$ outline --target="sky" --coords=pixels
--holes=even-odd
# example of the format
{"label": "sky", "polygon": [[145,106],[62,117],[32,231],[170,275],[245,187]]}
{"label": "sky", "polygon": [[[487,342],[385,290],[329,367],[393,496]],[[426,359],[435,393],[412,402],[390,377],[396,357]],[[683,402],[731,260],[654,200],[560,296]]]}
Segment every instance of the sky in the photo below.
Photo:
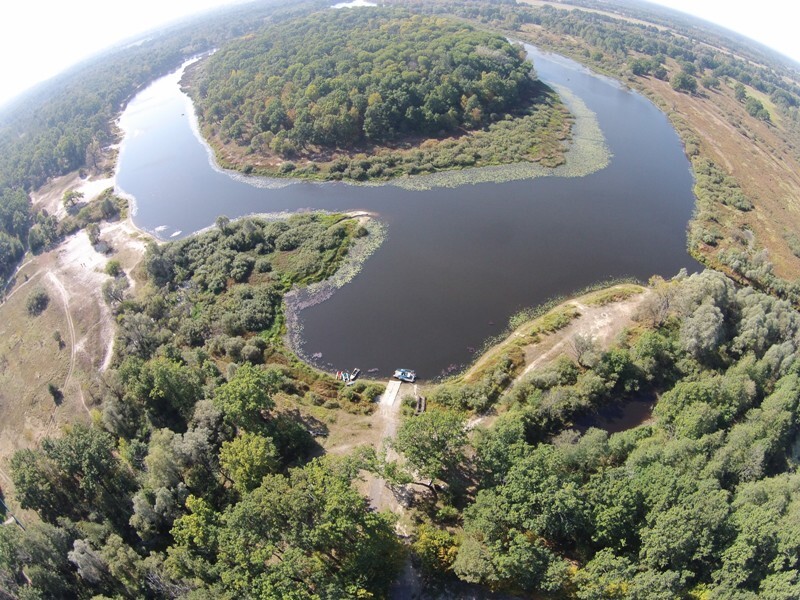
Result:
{"label": "sky", "polygon": [[[182,17],[223,5],[238,3],[243,0],[63,0],[7,0],[0,10],[0,92],[0,105],[39,82],[50,78],[87,57],[126,39]],[[800,8],[793,8],[793,2],[785,0],[657,0],[656,2],[706,19],[755,39],[800,62],[800,37],[797,33],[796,14],[800,14]]]}

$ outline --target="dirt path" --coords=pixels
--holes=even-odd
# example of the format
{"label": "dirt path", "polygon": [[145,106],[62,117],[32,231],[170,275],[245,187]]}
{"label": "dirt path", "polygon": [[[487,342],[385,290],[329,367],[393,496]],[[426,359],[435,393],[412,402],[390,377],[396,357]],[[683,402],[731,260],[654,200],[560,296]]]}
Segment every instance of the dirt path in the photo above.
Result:
{"label": "dirt path", "polygon": [[66,390],[70,383],[74,372],[75,366],[77,349],[75,328],[70,310],[69,299],[69,294],[61,281],[53,271],[47,273],[48,278],[58,290],[61,297],[70,335],[70,362],[68,372],[64,383],[61,389]]}
{"label": "dirt path", "polygon": [[606,350],[619,334],[633,323],[633,317],[638,308],[651,292],[648,290],[628,299],[603,305],[588,305],[576,300],[568,302],[578,309],[580,315],[572,320],[569,325],[549,335],[541,341],[525,347],[525,368],[515,379],[509,389],[513,387],[533,370],[553,360],[570,349],[570,343],[578,335],[592,339],[600,350]]}
{"label": "dirt path", "polygon": [[[38,270],[31,275],[29,275],[27,279],[16,287],[13,291],[0,302],[0,307],[9,300],[19,291],[34,280],[35,278],[43,272],[43,270]],[[17,274],[21,269],[21,268],[27,265],[33,261],[28,261],[17,269]],[[10,281],[8,285],[12,285]],[[16,272],[14,276],[16,278]],[[13,281],[13,278],[10,280]]]}
{"label": "dirt path", "polygon": [[[375,421],[375,428],[381,431],[380,437],[376,442],[376,451],[380,450],[387,440],[394,437],[400,422],[400,410],[403,395],[412,393],[412,385],[393,380],[388,383],[384,394],[380,397],[378,410],[374,413]],[[386,481],[373,476],[369,482],[369,498],[372,505],[376,510],[390,510],[396,513],[401,513],[403,508],[386,485]],[[397,459],[397,453],[390,447],[387,451],[387,459],[392,460]]]}
{"label": "dirt path", "polygon": [[[400,423],[400,411],[403,396],[416,393],[418,386],[391,380],[379,401],[379,407],[374,415],[376,428],[380,428],[381,434],[376,443],[376,450],[380,450],[386,441],[394,437]],[[369,499],[372,506],[379,511],[388,510],[398,515],[405,513],[405,507],[392,490],[388,488],[385,480],[369,474],[367,478]],[[420,576],[409,557],[397,579],[390,588],[389,597],[393,600],[406,600],[420,597],[422,586]],[[399,521],[397,528],[398,535],[403,538],[407,538],[409,533]],[[387,448],[387,460],[395,460],[399,457],[393,449]]]}

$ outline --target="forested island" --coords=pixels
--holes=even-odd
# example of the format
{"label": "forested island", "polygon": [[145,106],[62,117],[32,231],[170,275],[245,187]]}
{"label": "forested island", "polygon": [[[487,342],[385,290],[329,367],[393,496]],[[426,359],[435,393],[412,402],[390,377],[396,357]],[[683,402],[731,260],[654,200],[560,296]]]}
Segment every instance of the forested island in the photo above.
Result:
{"label": "forested island", "polygon": [[[524,6],[510,0],[398,0],[399,12],[322,11],[327,3],[279,3],[234,10],[132,48],[57,82],[58,94],[38,96],[34,108],[4,115],[0,140],[0,276],[7,277],[24,260],[26,265],[3,291],[0,377],[12,372],[27,341],[40,361],[17,386],[43,390],[12,417],[28,439],[0,463],[0,598],[321,599],[392,597],[391,583],[414,571],[423,597],[489,596],[589,599],[794,599],[800,597],[800,291],[800,248],[792,203],[798,184],[798,72],[764,49],[645,6],[580,0]],[[136,90],[197,51],[221,47],[185,81],[219,157],[244,170],[358,181],[516,160],[560,161],[571,120],[555,96],[529,77],[530,66],[505,36],[528,40],[582,61],[648,95],[673,120],[696,178],[697,209],[687,238],[690,251],[713,270],[603,289],[521,314],[469,369],[445,381],[420,384],[425,400],[400,397],[395,431],[378,403],[385,386],[364,376],[351,386],[303,362],[286,344],[287,293],[338,275],[377,234],[370,217],[307,212],[286,218],[219,219],[210,229],[176,242],[156,244],[136,230],[121,235],[127,204],[108,191],[94,200],[66,190],[62,217],[30,204],[29,193],[54,176],[114,161],[106,146],[118,138],[112,120]],[[653,413],[615,433],[579,424],[606,409],[644,400],[653,401]],[[98,294],[115,339],[108,361],[76,361],[96,327],[92,293]],[[79,271],[58,267],[83,242],[93,260],[103,239],[112,252]],[[43,428],[30,430],[31,414],[42,407],[50,417]],[[50,380],[43,362],[64,365]],[[65,424],[53,416],[74,406]],[[530,134],[546,149],[530,150]]]}
{"label": "forested island", "polygon": [[223,166],[261,174],[304,176],[327,179],[371,180],[457,168],[535,161],[552,167],[562,162],[570,123],[569,115],[554,93],[535,80],[524,52],[501,36],[476,29],[465,23],[396,11],[343,10],[322,12],[269,27],[254,36],[227,46],[195,67],[186,85],[196,105],[201,126]]}

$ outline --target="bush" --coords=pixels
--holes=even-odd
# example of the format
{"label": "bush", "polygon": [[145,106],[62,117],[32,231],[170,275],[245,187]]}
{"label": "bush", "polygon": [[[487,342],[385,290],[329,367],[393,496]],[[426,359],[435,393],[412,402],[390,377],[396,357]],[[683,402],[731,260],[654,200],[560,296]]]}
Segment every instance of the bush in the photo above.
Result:
{"label": "bush", "polygon": [[241,359],[246,362],[253,364],[259,364],[263,362],[263,352],[257,347],[248,343],[241,350]]}
{"label": "bush", "polygon": [[30,316],[37,316],[43,312],[48,306],[50,298],[46,291],[42,288],[36,288],[29,296],[25,305]]}
{"label": "bush", "polygon": [[114,259],[109,261],[106,265],[105,269],[105,273],[110,276],[114,277],[118,277],[123,271],[119,262],[119,261]]}
{"label": "bush", "polygon": [[697,79],[684,71],[680,71],[671,78],[670,83],[673,89],[677,91],[682,91],[691,93],[695,93],[697,90]]}
{"label": "bush", "polygon": [[245,346],[244,340],[240,337],[233,337],[228,339],[225,343],[225,349],[226,353],[232,360],[237,361],[242,358],[242,352]]}
{"label": "bush", "polygon": [[272,264],[268,259],[264,258],[259,258],[255,264],[255,269],[257,273],[268,273],[272,271]]}

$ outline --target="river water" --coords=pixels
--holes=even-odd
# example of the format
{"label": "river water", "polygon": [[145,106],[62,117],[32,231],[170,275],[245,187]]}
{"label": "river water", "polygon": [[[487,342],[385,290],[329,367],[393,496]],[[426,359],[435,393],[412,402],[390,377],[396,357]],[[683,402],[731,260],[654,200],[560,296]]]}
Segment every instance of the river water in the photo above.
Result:
{"label": "river water", "polygon": [[415,368],[421,378],[431,378],[469,362],[486,339],[501,332],[509,317],[517,311],[609,278],[631,276],[645,280],[654,274],[672,276],[682,268],[697,270],[698,264],[686,253],[686,228],[693,207],[692,176],[679,139],[664,114],[643,97],[562,57],[546,55],[527,45],[541,80],[568,89],[595,113],[612,155],[609,166],[585,177],[548,177],[505,183],[487,183],[414,192],[393,186],[271,182],[223,172],[213,166],[209,151],[195,133],[191,101],[178,89],[179,71],[157,81],[132,100],[121,119],[124,135],[117,172],[118,189],[135,198],[135,224],[163,239],[177,238],[211,225],[219,214],[235,217],[255,213],[311,209],[372,211],[386,226],[387,238],[356,278],[325,301],[300,312],[303,328],[301,353],[323,367],[336,370],[357,367],[385,376],[398,367]]}

